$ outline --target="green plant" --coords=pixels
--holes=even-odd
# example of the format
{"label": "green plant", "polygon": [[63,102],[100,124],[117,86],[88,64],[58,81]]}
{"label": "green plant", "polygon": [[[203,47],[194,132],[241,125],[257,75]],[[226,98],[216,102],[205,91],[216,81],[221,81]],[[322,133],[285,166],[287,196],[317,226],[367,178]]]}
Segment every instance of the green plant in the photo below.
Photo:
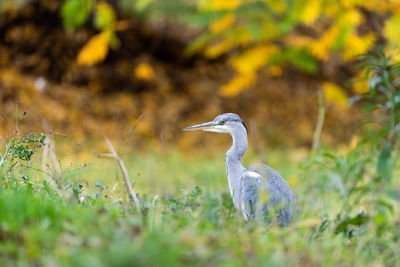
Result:
{"label": "green plant", "polygon": [[45,144],[46,135],[42,134],[39,138],[33,133],[32,133],[24,137],[13,137],[7,145],[4,152],[1,156],[0,167],[2,167],[5,161],[8,160],[12,162],[17,159],[24,161],[30,161],[32,156],[36,153],[37,149],[33,149],[33,146],[40,146]]}
{"label": "green plant", "polygon": [[361,57],[362,62],[361,66],[369,79],[369,91],[364,94],[355,96],[352,100],[357,101],[361,100],[368,119],[361,126],[362,138],[355,146],[342,153],[333,153],[325,148],[315,149],[311,156],[303,162],[302,168],[304,175],[311,176],[314,181],[313,190],[324,190],[328,196],[337,194],[343,201],[327,208],[331,210],[335,209],[336,217],[328,216],[327,223],[335,225],[334,234],[343,234],[349,238],[363,234],[371,223],[375,224],[376,235],[383,234],[382,227],[390,227],[395,205],[394,201],[398,201],[399,190],[392,187],[399,182],[392,179],[396,169],[396,163],[399,147],[400,111],[400,95],[399,91],[400,79],[400,64],[391,64],[391,59],[380,52],[377,56],[370,55]]}
{"label": "green plant", "polygon": [[377,126],[374,130],[375,134],[373,134],[378,142],[378,146],[381,151],[377,165],[377,172],[379,176],[390,184],[392,179],[393,171],[399,146],[400,134],[400,63],[394,63],[391,57],[385,55],[382,51],[375,56],[371,55],[362,56],[361,59],[362,60],[361,67],[365,69],[366,76],[369,77],[369,91],[360,97],[366,100],[365,105],[365,109],[373,120],[372,120]]}

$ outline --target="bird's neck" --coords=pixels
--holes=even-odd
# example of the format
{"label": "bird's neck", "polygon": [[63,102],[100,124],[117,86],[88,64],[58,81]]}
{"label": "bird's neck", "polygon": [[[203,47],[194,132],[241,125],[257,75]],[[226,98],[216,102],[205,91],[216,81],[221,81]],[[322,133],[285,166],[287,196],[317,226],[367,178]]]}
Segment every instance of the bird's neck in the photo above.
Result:
{"label": "bird's neck", "polygon": [[247,138],[247,134],[246,130],[237,130],[232,133],[233,144],[226,154],[226,165],[228,180],[230,191],[234,201],[235,207],[239,209],[239,201],[240,179],[241,175],[245,169],[242,164],[242,158],[247,149],[248,145]]}

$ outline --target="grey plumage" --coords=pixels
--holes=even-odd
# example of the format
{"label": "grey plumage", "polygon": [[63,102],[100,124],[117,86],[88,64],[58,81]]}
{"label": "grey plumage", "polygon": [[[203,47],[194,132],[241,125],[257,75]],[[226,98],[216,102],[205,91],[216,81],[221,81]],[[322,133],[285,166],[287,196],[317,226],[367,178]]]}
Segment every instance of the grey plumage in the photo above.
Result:
{"label": "grey plumage", "polygon": [[233,142],[232,146],[227,152],[225,157],[228,180],[229,187],[235,208],[241,211],[246,220],[253,219],[257,217],[264,217],[272,208],[277,210],[278,216],[277,220],[280,224],[285,225],[292,221],[294,213],[296,212],[295,204],[296,200],[295,196],[287,184],[279,174],[279,173],[270,167],[263,164],[254,164],[245,169],[242,164],[242,158],[248,147],[247,138],[247,128],[243,121],[238,115],[231,113],[227,113],[218,116],[211,122],[204,123],[185,128],[184,130],[200,130],[221,133],[228,133],[232,136]]}
{"label": "grey plumage", "polygon": [[[245,190],[249,187],[257,187],[253,191],[250,198],[253,202],[257,203],[257,197],[265,193],[268,203],[262,202],[258,204],[262,206],[256,208],[259,212],[261,208],[261,214],[258,216],[265,216],[268,209],[268,204],[278,209],[278,222],[284,225],[292,221],[295,210],[294,203],[296,199],[293,193],[287,184],[277,171],[263,164],[254,164],[247,168],[245,172],[241,176],[242,190]],[[248,174],[249,172],[253,172],[259,175],[257,178]],[[250,213],[254,219],[255,213]],[[245,203],[249,200],[244,199]]]}

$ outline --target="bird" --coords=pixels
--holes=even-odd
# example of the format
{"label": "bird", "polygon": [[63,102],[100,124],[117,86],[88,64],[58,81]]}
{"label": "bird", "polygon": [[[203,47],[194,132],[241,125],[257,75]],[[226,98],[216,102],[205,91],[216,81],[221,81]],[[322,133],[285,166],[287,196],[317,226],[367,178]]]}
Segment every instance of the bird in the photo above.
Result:
{"label": "bird", "polygon": [[248,147],[247,128],[243,120],[237,114],[231,113],[226,113],[217,116],[213,121],[203,123],[184,128],[183,131],[201,130],[206,132],[225,133],[230,134],[232,138],[232,145],[226,153],[225,160],[228,184],[234,207],[240,212],[241,211],[246,221],[253,220],[257,218],[268,218],[268,213],[275,209],[276,213],[276,219],[279,224],[284,226],[290,223],[297,211],[296,202],[296,197],[288,185],[278,172],[269,166],[259,163],[253,164],[246,168],[242,164],[242,158]]}

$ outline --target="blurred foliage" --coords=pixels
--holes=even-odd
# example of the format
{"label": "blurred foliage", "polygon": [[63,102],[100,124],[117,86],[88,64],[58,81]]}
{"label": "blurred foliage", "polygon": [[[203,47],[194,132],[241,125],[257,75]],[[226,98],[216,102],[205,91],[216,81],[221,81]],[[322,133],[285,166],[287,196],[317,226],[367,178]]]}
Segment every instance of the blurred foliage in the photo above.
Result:
{"label": "blurred foliage", "polygon": [[[340,61],[334,52],[328,61],[317,61],[311,53],[296,49],[286,49],[279,40],[268,43],[253,41],[247,45],[237,45],[216,58],[210,58],[204,53],[223,37],[217,37],[224,32],[238,27],[237,14],[232,14],[220,23],[211,25],[220,11],[201,11],[199,1],[83,1],[79,0],[69,1],[43,0],[39,1],[23,1],[26,5],[2,9],[0,24],[0,121],[0,136],[5,139],[14,124],[15,117],[22,117],[16,110],[16,102],[21,110],[29,112],[21,121],[21,131],[25,133],[42,128],[45,120],[54,131],[73,137],[80,142],[86,138],[102,138],[103,131],[112,137],[125,135],[140,116],[144,115],[137,131],[136,145],[147,146],[142,140],[155,140],[161,143],[179,143],[180,147],[190,147],[201,144],[213,147],[220,143],[220,139],[206,140],[201,134],[180,139],[182,127],[193,122],[209,119],[219,113],[230,111],[240,114],[251,126],[249,132],[259,151],[265,143],[276,146],[298,145],[310,146],[316,115],[316,91],[323,87],[329,100],[323,139],[333,144],[347,140],[355,121],[360,116],[357,107],[343,109],[346,98],[353,94],[348,90],[342,90],[350,87],[354,64]],[[203,36],[212,31],[217,32],[213,40],[194,50],[189,49]],[[358,93],[369,89],[363,75],[357,75],[360,79],[356,81]],[[311,74],[293,66],[309,66],[303,62],[310,62],[317,69]],[[253,90],[243,92],[240,84],[244,86],[254,82]],[[278,57],[280,63],[271,65],[266,57]],[[370,18],[380,26],[380,16]],[[232,93],[226,94],[218,88],[226,88]],[[235,69],[246,75],[235,75]],[[363,24],[359,26],[368,28],[370,24]],[[240,11],[241,16],[248,15]]]}
{"label": "blurred foliage", "polygon": [[[399,38],[390,27],[400,14],[396,13],[400,6],[397,1],[337,1],[320,1],[316,0],[296,1],[206,1],[198,1],[199,17],[209,17],[199,21],[200,26],[208,27],[208,31],[197,39],[188,50],[203,49],[205,55],[212,58],[231,51],[239,49],[239,53],[233,53],[231,63],[238,75],[225,87],[221,89],[223,94],[234,94],[254,84],[253,79],[247,78],[247,84],[240,84],[237,77],[249,77],[253,76],[260,67],[265,66],[272,68],[273,73],[278,73],[274,69],[283,67],[287,63],[314,74],[318,69],[317,60],[324,62],[337,55],[344,61],[354,60],[356,56],[368,52],[374,45],[378,37],[382,35],[387,41],[387,50],[397,55]],[[383,34],[367,24],[372,16],[385,17]],[[337,90],[341,88],[330,87],[329,91]],[[391,16],[387,16],[388,12],[392,12]],[[332,100],[336,100],[335,95]],[[339,103],[343,100],[338,99]]]}
{"label": "blurred foliage", "polygon": [[103,60],[104,60],[107,55],[109,45],[114,47],[119,43],[114,32],[115,31],[116,17],[114,10],[110,5],[102,1],[96,4],[96,1],[92,0],[67,0],[61,8],[61,13],[65,27],[69,30],[73,30],[83,25],[87,20],[93,8],[94,10],[94,25],[97,30],[102,32],[92,37],[79,53],[77,60],[79,64],[90,66]]}
{"label": "blurred foliage", "polygon": [[[199,51],[212,60],[225,54],[229,56],[229,63],[236,73],[232,79],[220,88],[220,94],[224,96],[234,96],[255,84],[258,70],[263,67],[267,68],[270,76],[280,76],[286,64],[290,64],[309,73],[317,73],[320,64],[338,58],[345,62],[353,61],[356,56],[367,52],[384,39],[386,52],[398,60],[399,44],[398,23],[400,16],[400,5],[398,1],[361,1],[357,0],[343,1],[323,1],[315,0],[293,1],[279,1],[229,0],[169,1],[167,5],[164,1],[146,0],[148,1],[120,1],[120,8],[124,11],[131,10],[134,16],[151,17],[168,17],[194,27],[201,27],[202,33],[187,47],[186,54],[192,54]],[[103,31],[105,27],[99,27],[98,17],[109,30],[114,28],[115,15],[111,8],[100,1],[97,6],[102,6],[104,10],[96,7],[94,25]],[[89,53],[89,44],[92,51],[96,51],[95,46],[98,46],[99,53],[92,56],[89,65],[104,59],[107,52],[105,47],[106,41],[99,42],[100,37],[92,37],[99,41],[95,43],[88,43],[81,53]],[[338,85],[328,86],[326,98],[343,106],[344,93]],[[88,15],[73,16],[74,13],[63,12],[64,24],[68,28],[82,24],[81,18]],[[83,5],[89,3],[94,6],[93,1],[81,0],[69,0],[65,2],[63,10],[69,10],[71,6]],[[86,15],[86,9],[79,10]],[[322,87],[327,88],[325,80]],[[177,19],[175,14],[181,14]]]}
{"label": "blurred foliage", "polygon": [[61,13],[63,17],[65,27],[68,29],[74,29],[84,24],[89,16],[92,7],[93,1],[89,0],[68,0],[70,1],[66,1],[61,10]]}

